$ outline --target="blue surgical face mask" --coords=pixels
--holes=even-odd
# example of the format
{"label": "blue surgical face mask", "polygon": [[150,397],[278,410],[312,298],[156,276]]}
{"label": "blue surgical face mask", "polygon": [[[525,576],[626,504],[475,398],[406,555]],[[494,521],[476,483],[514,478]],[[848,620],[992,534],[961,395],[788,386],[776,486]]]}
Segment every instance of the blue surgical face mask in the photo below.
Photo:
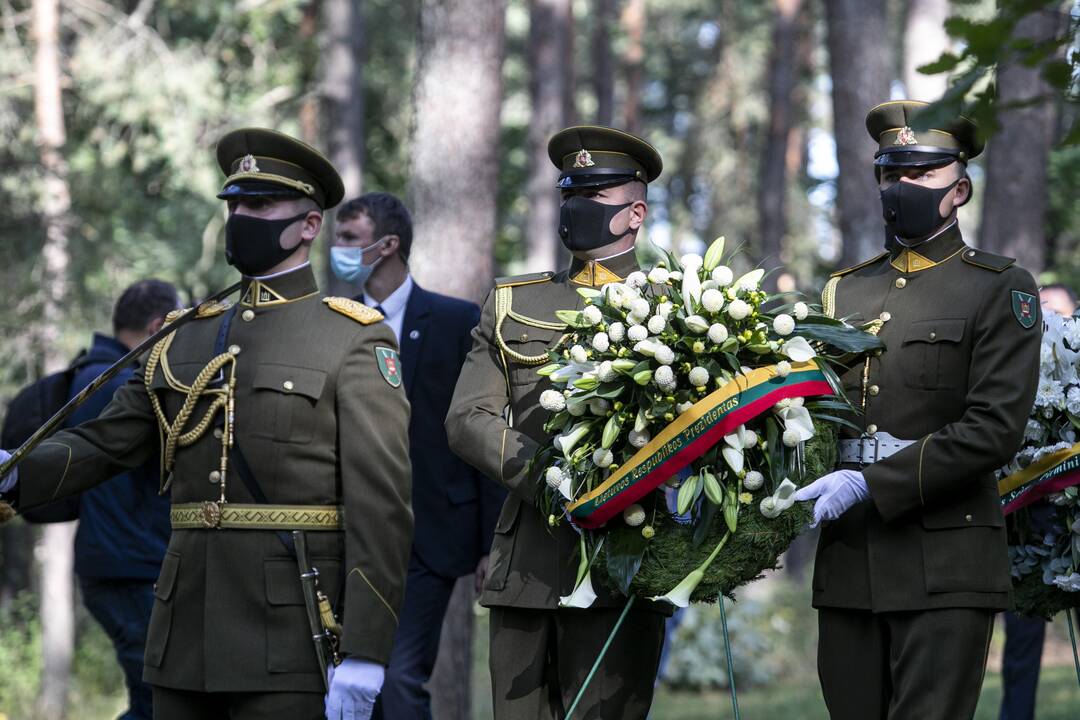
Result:
{"label": "blue surgical face mask", "polygon": [[330,251],[330,258],[331,268],[337,277],[345,282],[354,283],[362,289],[378,264],[382,261],[382,255],[370,264],[364,264],[362,255],[367,251],[378,246],[386,240],[385,236],[368,247],[346,246],[331,246]]}

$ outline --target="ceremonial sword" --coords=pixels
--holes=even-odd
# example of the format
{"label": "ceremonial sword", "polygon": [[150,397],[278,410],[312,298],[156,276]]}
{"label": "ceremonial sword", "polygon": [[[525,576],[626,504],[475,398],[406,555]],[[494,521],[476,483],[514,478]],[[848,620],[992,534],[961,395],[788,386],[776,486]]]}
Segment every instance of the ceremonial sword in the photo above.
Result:
{"label": "ceremonial sword", "polygon": [[[0,480],[18,465],[25,456],[50,435],[79,407],[93,394],[163,338],[191,320],[199,316],[199,312],[221,301],[242,287],[242,280],[207,298],[195,307],[189,309],[134,348],[103,372],[81,391],[72,398],[14,452],[8,460],[0,464]],[[0,503],[0,523],[9,518],[10,507],[5,503]]]}

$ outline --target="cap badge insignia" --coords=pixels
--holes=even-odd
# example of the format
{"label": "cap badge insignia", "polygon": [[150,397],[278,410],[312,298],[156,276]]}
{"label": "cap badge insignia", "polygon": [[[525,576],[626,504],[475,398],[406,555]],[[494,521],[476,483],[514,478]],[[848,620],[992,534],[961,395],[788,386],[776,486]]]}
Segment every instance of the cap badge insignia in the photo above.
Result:
{"label": "cap badge insignia", "polygon": [[919,144],[912,129],[908,126],[904,126],[898,133],[896,139],[896,143],[899,145],[914,145]]}
{"label": "cap badge insignia", "polygon": [[595,165],[594,161],[592,160],[591,155],[587,150],[581,149],[576,156],[573,167],[576,168],[591,167]]}
{"label": "cap badge insignia", "polygon": [[240,161],[239,168],[240,172],[249,173],[256,173],[260,172],[258,165],[254,156],[250,154],[246,154]]}

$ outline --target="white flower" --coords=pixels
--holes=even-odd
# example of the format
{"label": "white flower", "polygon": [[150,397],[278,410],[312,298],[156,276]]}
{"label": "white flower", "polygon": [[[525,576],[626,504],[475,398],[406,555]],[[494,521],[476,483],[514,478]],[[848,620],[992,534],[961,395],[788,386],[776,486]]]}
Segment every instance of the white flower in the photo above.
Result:
{"label": "white flower", "polygon": [[588,411],[587,401],[578,400],[573,397],[569,397],[566,402],[566,410],[571,416],[578,417],[582,416]]}
{"label": "white flower", "polygon": [[661,365],[666,366],[671,365],[675,359],[674,351],[669,347],[665,345],[659,345],[655,352],[654,357]]}
{"label": "white flower", "polygon": [[580,345],[574,345],[570,350],[570,357],[573,362],[585,364],[588,360],[587,353],[584,347]]}
{"label": "white flower", "polygon": [[721,287],[725,287],[731,284],[734,278],[733,272],[729,267],[720,265],[713,269],[711,275],[712,280],[716,282]]}
{"label": "white flower", "polygon": [[782,360],[777,363],[776,367],[778,376],[782,378],[786,377],[790,374],[791,370],[791,363],[785,360]]}
{"label": "white flower", "polygon": [[656,309],[656,314],[666,320],[669,319],[674,310],[674,304],[670,302],[663,302],[658,305]]}
{"label": "white flower", "polygon": [[795,501],[792,495],[798,487],[788,479],[786,477],[777,488],[773,495],[762,500],[760,506],[760,510],[763,515],[768,518],[775,518],[782,512],[791,507]]}
{"label": "white flower", "polygon": [[598,379],[602,382],[611,382],[618,378],[618,374],[615,370],[611,361],[605,360],[599,365],[597,372]]}
{"label": "white flower", "polygon": [[572,360],[569,364],[560,367],[548,377],[554,383],[561,384],[570,382],[595,371],[596,364],[592,362],[580,363]]}
{"label": "white flower", "polygon": [[656,267],[649,271],[647,278],[649,282],[656,284],[664,284],[668,282],[670,274],[666,268]]}
{"label": "white flower", "polygon": [[694,271],[703,266],[704,259],[700,255],[693,253],[684,254],[680,259],[680,262],[683,267],[688,273]]}
{"label": "white flower", "polygon": [[693,402],[681,402],[676,405],[676,412],[680,415],[686,412],[693,407]]}
{"label": "white flower", "polygon": [[796,430],[790,429],[785,429],[782,439],[785,446],[794,447],[798,445],[800,441],[799,438],[799,434]]}
{"label": "white flower", "polygon": [[703,292],[701,296],[701,304],[704,309],[709,312],[719,312],[723,305],[723,295],[719,290],[713,289],[708,289]]}
{"label": "white flower", "polygon": [[614,322],[608,328],[608,337],[613,342],[620,342],[625,338],[626,328],[621,322]]}
{"label": "white flower", "polygon": [[704,318],[699,315],[691,315],[685,318],[685,322],[689,330],[697,334],[701,334],[707,332],[709,328],[709,323]]}
{"label": "white flower", "polygon": [[1069,387],[1066,397],[1066,408],[1068,412],[1074,415],[1080,415],[1080,386],[1074,386]]}
{"label": "white flower", "polygon": [[646,339],[636,343],[633,349],[635,352],[648,357],[653,357],[655,354],[659,344],[651,340]]}
{"label": "white flower", "polygon": [[614,460],[612,451],[609,449],[603,448],[599,448],[593,452],[592,458],[593,462],[597,467],[606,468],[610,466]]}
{"label": "white flower", "polygon": [[747,472],[746,476],[743,479],[742,484],[745,489],[751,491],[755,491],[761,488],[764,483],[764,475],[758,471],[752,470]]}
{"label": "white flower", "polygon": [[591,344],[593,348],[600,352],[605,352],[610,348],[610,343],[608,334],[604,332],[599,332],[594,335],[591,341]]}
{"label": "white flower", "polygon": [[692,571],[674,588],[664,595],[650,598],[650,600],[657,601],[665,601],[677,607],[684,608],[688,607],[690,603],[690,597],[696,588],[704,578],[704,571],[699,568]]}
{"label": "white flower", "polygon": [[549,487],[557,490],[562,483],[565,477],[563,471],[558,467],[553,466],[546,469],[545,478],[546,482]]}
{"label": "white flower", "polygon": [[792,402],[786,407],[777,409],[777,413],[783,421],[785,429],[783,440],[786,446],[793,447],[798,443],[807,441],[813,437],[815,433],[812,419],[810,413],[803,405]]}
{"label": "white flower", "polygon": [[806,303],[802,302],[796,302],[793,307],[793,310],[796,320],[801,321],[805,320],[809,313],[809,309]]}
{"label": "white flower", "polygon": [[631,430],[628,436],[629,441],[632,446],[636,448],[644,447],[650,441],[651,437],[647,430],[638,431],[636,430]]}
{"label": "white flower", "polygon": [[710,341],[716,344],[721,344],[726,341],[729,335],[727,328],[721,324],[712,324],[708,330],[708,337]]}
{"label": "white flower", "polygon": [[732,319],[737,321],[745,319],[750,314],[751,310],[750,306],[744,301],[740,299],[735,299],[730,302],[727,308],[727,313]]}
{"label": "white flower", "polygon": [[793,361],[798,362],[806,362],[816,356],[816,352],[810,345],[806,339],[800,336],[789,338],[781,348],[781,353]]}
{"label": "white flower", "polygon": [[591,414],[598,416],[605,416],[611,408],[611,403],[607,399],[601,398],[592,398],[587,401],[588,408]]}
{"label": "white flower", "polygon": [[689,373],[688,378],[692,387],[701,387],[706,385],[709,380],[709,373],[707,369],[700,366],[695,366]]}
{"label": "white flower", "polygon": [[565,398],[562,393],[556,390],[549,389],[542,392],[539,399],[540,404],[543,409],[553,412],[558,412],[566,408]]}
{"label": "white flower", "polygon": [[699,302],[702,294],[701,286],[701,282],[697,272],[697,268],[688,268],[686,274],[682,279],[681,288],[681,294],[684,308],[689,312],[693,310],[694,304]]}
{"label": "white flower", "polygon": [[582,312],[583,319],[590,325],[595,325],[600,323],[603,318],[602,314],[599,308],[594,305],[586,305]]}
{"label": "white flower", "polygon": [[591,424],[588,422],[582,422],[577,424],[564,433],[556,436],[553,440],[554,446],[568,459],[574,448],[585,436],[589,431]]}
{"label": "white flower", "polygon": [[632,300],[629,306],[631,314],[641,318],[649,317],[650,311],[649,301],[644,298],[637,298]]}
{"label": "white flower", "polygon": [[773,321],[773,329],[779,336],[786,336],[791,334],[795,328],[795,320],[789,314],[778,314]]}
{"label": "white flower", "polygon": [[670,271],[668,277],[670,283],[681,281],[683,277],[683,273],[679,271]]}
{"label": "white flower", "polygon": [[764,274],[764,270],[759,268],[751,271],[739,278],[736,282],[736,288],[745,291],[753,291],[757,289]]}
{"label": "white flower", "polygon": [[574,589],[570,596],[560,596],[559,607],[587,608],[595,602],[597,596],[593,588],[589,571],[586,571],[584,578]]}
{"label": "white flower", "polygon": [[638,504],[632,504],[623,510],[623,518],[627,525],[634,527],[640,526],[644,522],[646,515],[644,508]]}
{"label": "white flower", "polygon": [[663,365],[655,370],[653,380],[657,386],[666,391],[672,390],[678,385],[671,366]]}
{"label": "white flower", "polygon": [[1054,577],[1053,584],[1060,589],[1066,592],[1080,592],[1080,573],[1073,572],[1069,575],[1061,575]]}
{"label": "white flower", "polygon": [[666,325],[666,322],[664,318],[658,315],[650,317],[647,324],[648,331],[654,335],[659,334],[663,331]]}
{"label": "white flower", "polygon": [[1035,406],[1042,407],[1064,409],[1066,405],[1066,398],[1064,389],[1059,381],[1046,378],[1041,378],[1039,384],[1036,394],[1035,401]]}
{"label": "white flower", "polygon": [[645,274],[640,271],[634,271],[628,275],[624,283],[631,288],[635,289],[639,289],[643,287],[647,284],[647,279]]}
{"label": "white flower", "polygon": [[648,329],[642,325],[632,325],[627,331],[627,338],[632,342],[638,342],[646,340],[648,337]]}
{"label": "white flower", "polygon": [[743,470],[744,464],[744,458],[743,449],[729,445],[721,450],[722,455],[725,461],[732,470],[737,474]]}

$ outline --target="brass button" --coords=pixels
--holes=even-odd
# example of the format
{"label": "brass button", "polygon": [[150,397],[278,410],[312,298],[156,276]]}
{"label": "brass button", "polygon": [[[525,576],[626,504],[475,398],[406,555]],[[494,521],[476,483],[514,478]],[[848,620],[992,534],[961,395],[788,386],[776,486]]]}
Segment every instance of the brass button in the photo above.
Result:
{"label": "brass button", "polygon": [[866,427],[866,433],[871,436],[877,432],[878,428],[875,424],[871,424]]}
{"label": "brass button", "polygon": [[965,515],[965,520],[968,522],[972,522],[973,518],[974,517],[970,514],[966,514],[968,515]]}
{"label": "brass button", "polygon": [[522,333],[520,337],[520,341],[524,342],[528,341],[529,335],[528,337],[528,333]]}
{"label": "brass button", "polygon": [[237,355],[240,353],[241,349],[239,346],[234,344],[228,348],[228,352],[233,355]]}
{"label": "brass button", "polygon": [[884,322],[889,322],[891,319],[891,312],[885,311],[880,314],[879,318]]}
{"label": "brass button", "polygon": [[936,333],[935,331],[931,331],[929,334],[929,339],[932,340],[936,339]]}
{"label": "brass button", "polygon": [[286,391],[290,391],[293,390],[294,386],[293,382],[291,380],[287,380],[283,382],[283,387]]}
{"label": "brass button", "polygon": [[213,432],[214,437],[219,440],[222,439],[223,435],[223,429],[221,428],[215,428]]}
{"label": "brass button", "polygon": [[973,249],[971,252],[970,250],[967,254],[968,257],[973,257],[977,254],[976,253]]}
{"label": "brass button", "polygon": [[879,393],[880,389],[878,385],[871,385],[868,389],[869,394],[876,397]]}
{"label": "brass button", "polygon": [[209,477],[208,478],[210,483],[215,484],[219,484],[221,477],[221,472],[216,470],[209,473]]}
{"label": "brass button", "polygon": [[254,319],[255,315],[254,311],[250,309],[246,309],[248,310],[244,310],[241,316],[244,321],[250,321]]}
{"label": "brass button", "polygon": [[895,287],[899,289],[903,289],[907,284],[907,280],[903,277],[896,279],[895,283]]}

